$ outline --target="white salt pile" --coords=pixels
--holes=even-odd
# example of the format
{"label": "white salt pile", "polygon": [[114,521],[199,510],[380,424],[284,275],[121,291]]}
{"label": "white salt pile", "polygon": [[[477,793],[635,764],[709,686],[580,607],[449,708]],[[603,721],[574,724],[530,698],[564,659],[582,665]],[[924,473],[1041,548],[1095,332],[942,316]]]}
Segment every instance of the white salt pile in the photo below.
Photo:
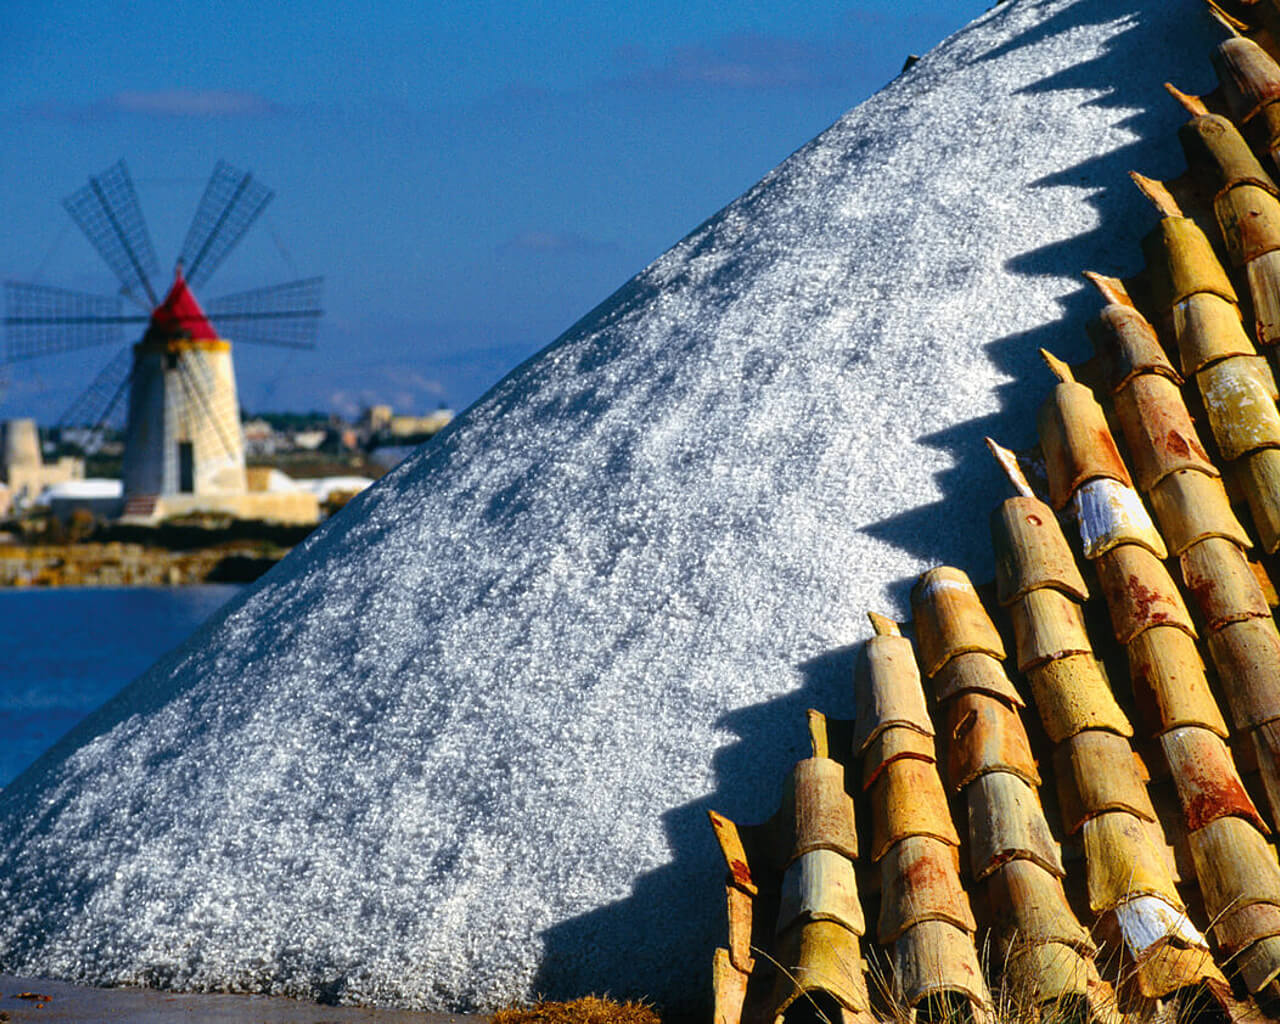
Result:
{"label": "white salt pile", "polygon": [[904,615],[908,578],[943,559],[990,578],[986,513],[1002,490],[980,440],[985,432],[1018,446],[1033,437],[1032,411],[1050,385],[1035,349],[1084,356],[1083,322],[1098,308],[1079,271],[1133,272],[1152,215],[1125,176],[1131,167],[1166,176],[1182,168],[1174,133],[1183,116],[1161,88],[1167,78],[1195,91],[1211,84],[1208,51],[1219,37],[1198,0],[1012,0],[954,36],[664,255],[352,505],[227,612],[99,712],[0,796],[0,970],[94,981],[266,991],[437,1008],[484,1008],[537,993],[645,995],[676,1009],[706,1006],[711,948],[724,932],[719,859],[704,813],[711,806],[749,822],[773,811],[782,774],[802,751],[805,706],[849,716],[851,645],[866,635],[866,608]]}

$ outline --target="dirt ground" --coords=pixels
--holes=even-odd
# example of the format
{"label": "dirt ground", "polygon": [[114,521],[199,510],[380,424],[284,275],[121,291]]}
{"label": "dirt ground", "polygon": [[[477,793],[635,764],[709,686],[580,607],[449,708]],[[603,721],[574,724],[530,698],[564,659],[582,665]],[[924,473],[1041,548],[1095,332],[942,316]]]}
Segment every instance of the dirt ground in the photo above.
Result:
{"label": "dirt ground", "polygon": [[488,1024],[488,1016],[415,1013],[406,1011],[324,1006],[281,997],[210,994],[183,994],[131,988],[98,989],[39,979],[0,975],[0,1022],[26,1022],[93,1024],[292,1024]]}

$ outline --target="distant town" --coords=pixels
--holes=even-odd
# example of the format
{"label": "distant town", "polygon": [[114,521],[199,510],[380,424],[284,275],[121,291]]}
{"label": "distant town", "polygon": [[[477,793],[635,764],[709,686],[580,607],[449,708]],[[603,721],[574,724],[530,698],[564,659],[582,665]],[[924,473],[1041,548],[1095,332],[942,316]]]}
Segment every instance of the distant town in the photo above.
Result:
{"label": "distant town", "polygon": [[273,565],[320,522],[341,510],[348,501],[450,423],[454,414],[445,407],[423,415],[399,413],[388,405],[373,405],[353,422],[324,412],[243,414],[231,451],[243,451],[243,486],[224,494],[183,481],[192,450],[211,447],[208,440],[178,443],[170,470],[178,485],[153,494],[128,493],[125,481],[130,472],[125,431],[111,428],[41,428],[31,419],[0,422],[0,586],[158,585],[251,580]]}

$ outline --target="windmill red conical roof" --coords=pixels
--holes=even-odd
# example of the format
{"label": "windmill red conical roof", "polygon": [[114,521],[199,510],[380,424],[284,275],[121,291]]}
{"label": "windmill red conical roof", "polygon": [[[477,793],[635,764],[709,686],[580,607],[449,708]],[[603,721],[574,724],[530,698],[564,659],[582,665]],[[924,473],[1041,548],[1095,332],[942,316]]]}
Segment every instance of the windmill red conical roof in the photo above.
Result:
{"label": "windmill red conical roof", "polygon": [[156,307],[151,316],[151,324],[153,328],[177,335],[185,334],[194,339],[217,339],[218,335],[185,281],[180,265],[176,270],[174,283],[162,303]]}

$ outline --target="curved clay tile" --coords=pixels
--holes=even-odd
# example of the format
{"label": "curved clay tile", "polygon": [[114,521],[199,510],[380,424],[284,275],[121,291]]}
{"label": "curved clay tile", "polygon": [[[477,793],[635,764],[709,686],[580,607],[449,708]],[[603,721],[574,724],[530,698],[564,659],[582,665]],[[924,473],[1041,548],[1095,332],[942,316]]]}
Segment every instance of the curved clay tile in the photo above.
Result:
{"label": "curved clay tile", "polygon": [[729,945],[716,951],[712,966],[717,1021],[776,1020],[797,1000],[824,992],[843,1008],[846,1019],[873,1024],[859,940],[866,928],[853,864],[858,851],[852,803],[845,789],[843,764],[823,755],[830,747],[824,715],[810,713],[809,724],[814,756],[800,761],[790,775],[778,813],[761,825],[740,827],[723,815],[708,812],[728,870],[725,883],[728,913]]}
{"label": "curved clay tile", "polygon": [[1137,817],[1125,812],[1110,812],[1090,819],[1083,826],[1085,856],[1088,867],[1088,890],[1090,909],[1099,914],[1111,910],[1137,895],[1158,895],[1174,908],[1182,909],[1183,905],[1174,885],[1166,853],[1153,842],[1151,830]]}
{"label": "curved clay tile", "polygon": [[1252,357],[1236,356],[1210,364],[1196,374],[1196,381],[1212,432],[1223,458],[1232,461],[1259,449],[1280,447],[1280,413],[1271,394],[1268,379],[1259,373],[1258,365]]}
{"label": "curved clay tile", "polygon": [[1180,129],[1178,134],[1190,171],[1219,196],[1247,187],[1257,188],[1271,195],[1277,194],[1276,186],[1231,120],[1220,115],[1208,114],[1193,118]]}
{"label": "curved clay tile", "polygon": [[934,735],[933,725],[927,710],[913,646],[906,637],[879,634],[869,639],[864,647],[859,664],[859,677],[856,687],[856,714],[853,746],[855,754],[861,755],[869,743],[885,729],[896,726],[914,729],[927,736]]}
{"label": "curved clay tile", "polygon": [[1239,308],[1234,303],[1213,292],[1203,291],[1191,295],[1176,303],[1171,309],[1174,335],[1179,353],[1182,373],[1190,378],[1211,364],[1233,356],[1250,356],[1256,354],[1256,348],[1248,336],[1243,325]]}
{"label": "curved clay tile", "polygon": [[1092,729],[1078,733],[1058,746],[1054,753],[1054,765],[1060,809],[1065,830],[1069,835],[1078,832],[1087,820],[1109,811],[1124,811],[1151,822],[1158,820],[1147,789],[1149,778],[1127,739],[1109,731]]}
{"label": "curved clay tile", "polygon": [[1212,537],[1204,539],[1186,550],[1180,557],[1180,566],[1184,584],[1207,632],[1215,632],[1232,622],[1250,618],[1268,618],[1272,613],[1257,575],[1239,546],[1226,538]]}
{"label": "curved clay tile", "polygon": [[1230,623],[1209,635],[1208,644],[1212,659],[1218,669],[1234,724],[1239,729],[1251,729],[1280,717],[1280,635],[1271,619],[1250,618]]}
{"label": "curved clay tile", "polygon": [[881,860],[881,905],[878,928],[878,941],[884,944],[894,942],[908,930],[922,922],[936,920],[945,921],[972,934],[977,928],[968,897],[961,884],[956,864],[956,848],[931,837],[913,836],[895,844]]}
{"label": "curved clay tile", "polygon": [[1091,653],[1071,655],[1037,665],[1027,672],[1027,677],[1042,724],[1051,742],[1059,743],[1086,729],[1106,729],[1126,737],[1134,735],[1132,726],[1117,702],[1095,656]]}
{"label": "curved clay tile", "polygon": [[1065,381],[1058,384],[1040,410],[1038,428],[1049,481],[1050,502],[1055,509],[1063,509],[1083,483],[1100,478],[1115,480],[1129,486],[1131,481],[1105,420],[1102,410],[1088,387],[1072,381]]}
{"label": "curved clay tile", "polygon": [[936,761],[935,742],[932,736],[926,735],[914,728],[900,727],[890,727],[880,732],[862,751],[862,789],[867,789],[875,782],[887,765],[901,758],[911,758],[931,763]]}
{"label": "curved clay tile", "polygon": [[1157,626],[1178,627],[1194,637],[1196,633],[1190,614],[1177,587],[1164,564],[1145,548],[1136,544],[1124,544],[1111,549],[1096,559],[1095,564],[1100,587],[1109,611],[1115,638],[1122,645],[1127,645],[1142,632]]}
{"label": "curved clay tile", "polygon": [[1280,450],[1269,448],[1252,453],[1241,461],[1239,476],[1240,486],[1245,496],[1259,540],[1264,550],[1270,554],[1275,554],[1280,547]]}
{"label": "curved clay tile", "polygon": [[998,698],[1015,707],[1025,707],[1025,701],[1009,678],[1000,660],[979,651],[959,655],[949,660],[929,681],[933,697],[936,702],[942,703],[963,693],[984,693]]}
{"label": "curved clay tile", "polygon": [[1036,787],[1042,784],[1028,738],[1017,711],[1002,700],[983,693],[965,692],[943,704],[946,783],[953,793],[962,790],[980,775],[990,772],[1007,772]]}
{"label": "curved clay tile", "polygon": [[1087,634],[1081,604],[1054,589],[1046,587],[1028,593],[1011,605],[1010,614],[1014,628],[1018,670],[1025,673],[1036,667],[1074,655],[1080,655],[1093,651]]}
{"label": "curved clay tile", "polygon": [[[1193,219],[1180,216],[1165,216],[1143,240],[1143,250],[1149,275],[1153,301],[1159,307],[1166,310],[1174,309],[1187,298],[1202,293],[1214,295],[1234,305],[1237,301],[1237,294],[1225,270],[1217,258],[1208,239]],[[1191,374],[1184,361],[1182,372],[1185,377]]]}
{"label": "curved clay tile", "polygon": [[1256,117],[1264,107],[1280,98],[1280,68],[1261,46],[1245,36],[1233,36],[1219,44],[1210,55],[1222,89],[1224,99],[1234,118],[1242,124]]}
{"label": "curved clay tile", "polygon": [[1166,546],[1136,491],[1130,486],[1109,478],[1100,478],[1083,483],[1072,496],[1071,509],[1079,529],[1085,558],[1092,560],[1122,544],[1135,544],[1145,547],[1158,558],[1167,558]]}
{"label": "curved clay tile", "polygon": [[1221,475],[1205,451],[1177,384],[1165,377],[1151,372],[1137,372],[1128,384],[1114,393],[1113,400],[1117,419],[1133,461],[1133,475],[1138,489],[1144,493],[1170,473],[1181,470],[1196,470],[1211,476]]}
{"label": "curved clay tile", "polygon": [[1180,556],[1192,545],[1211,537],[1222,537],[1245,549],[1252,547],[1252,542],[1232,509],[1222,480],[1196,471],[1175,471],[1158,482],[1147,495],[1172,555]]}
{"label": "curved clay tile", "polygon": [[1136,636],[1126,650],[1135,706],[1149,733],[1156,734],[1182,726],[1199,726],[1225,739],[1228,735],[1227,725],[1206,678],[1203,662],[1195,642],[1184,630],[1174,627],[1155,627]]}
{"label": "curved clay tile", "polygon": [[1183,377],[1177,372],[1160,342],[1153,327],[1139,311],[1131,305],[1115,302],[1113,298],[1101,312],[1096,320],[1088,325],[1088,331],[1099,354],[1105,361],[1109,385],[1113,393],[1118,393],[1138,376],[1158,375],[1163,377],[1176,386],[1183,384]]}
{"label": "curved clay tile", "polygon": [[[1161,745],[1170,768],[1170,773],[1177,788],[1188,833],[1195,833],[1209,823],[1223,817],[1234,816],[1246,820],[1263,834],[1270,831],[1245,789],[1231,754],[1223,740],[1206,729],[1192,726],[1170,730],[1160,737]],[[1280,900],[1280,889],[1276,889],[1276,897]]]}
{"label": "curved clay tile", "polygon": [[895,942],[894,961],[897,978],[908,1006],[913,1008],[929,997],[954,992],[963,993],[975,1007],[985,1008],[991,1004],[991,998],[977,956],[972,938],[967,932],[945,921],[926,921],[909,930]]}
{"label": "curved clay tile", "polygon": [[1002,606],[1007,606],[1031,592],[1045,587],[1056,588],[1081,603],[1089,598],[1089,591],[1050,506],[1033,497],[1015,497],[1000,504],[992,514],[991,527],[996,567],[997,599]]}
{"label": "curved clay tile", "polygon": [[892,845],[911,836],[931,836],[957,847],[960,841],[952,821],[944,790],[935,765],[914,759],[900,759],[887,764],[869,791],[872,814],[872,837],[871,860],[878,863]]}
{"label": "curved clay tile", "polygon": [[971,868],[974,879],[981,880],[1007,861],[1020,859],[1029,860],[1061,878],[1066,874],[1059,845],[1052,836],[1035,790],[1022,779],[1004,771],[979,775],[966,790],[969,812],[968,838]]}
{"label": "curved clay tile", "polygon": [[975,652],[984,653],[1001,660],[1005,657],[1003,642],[986,612],[970,579],[962,570],[942,566],[922,574],[913,588],[911,596],[920,664],[926,676],[932,677],[952,658],[964,653]]}

